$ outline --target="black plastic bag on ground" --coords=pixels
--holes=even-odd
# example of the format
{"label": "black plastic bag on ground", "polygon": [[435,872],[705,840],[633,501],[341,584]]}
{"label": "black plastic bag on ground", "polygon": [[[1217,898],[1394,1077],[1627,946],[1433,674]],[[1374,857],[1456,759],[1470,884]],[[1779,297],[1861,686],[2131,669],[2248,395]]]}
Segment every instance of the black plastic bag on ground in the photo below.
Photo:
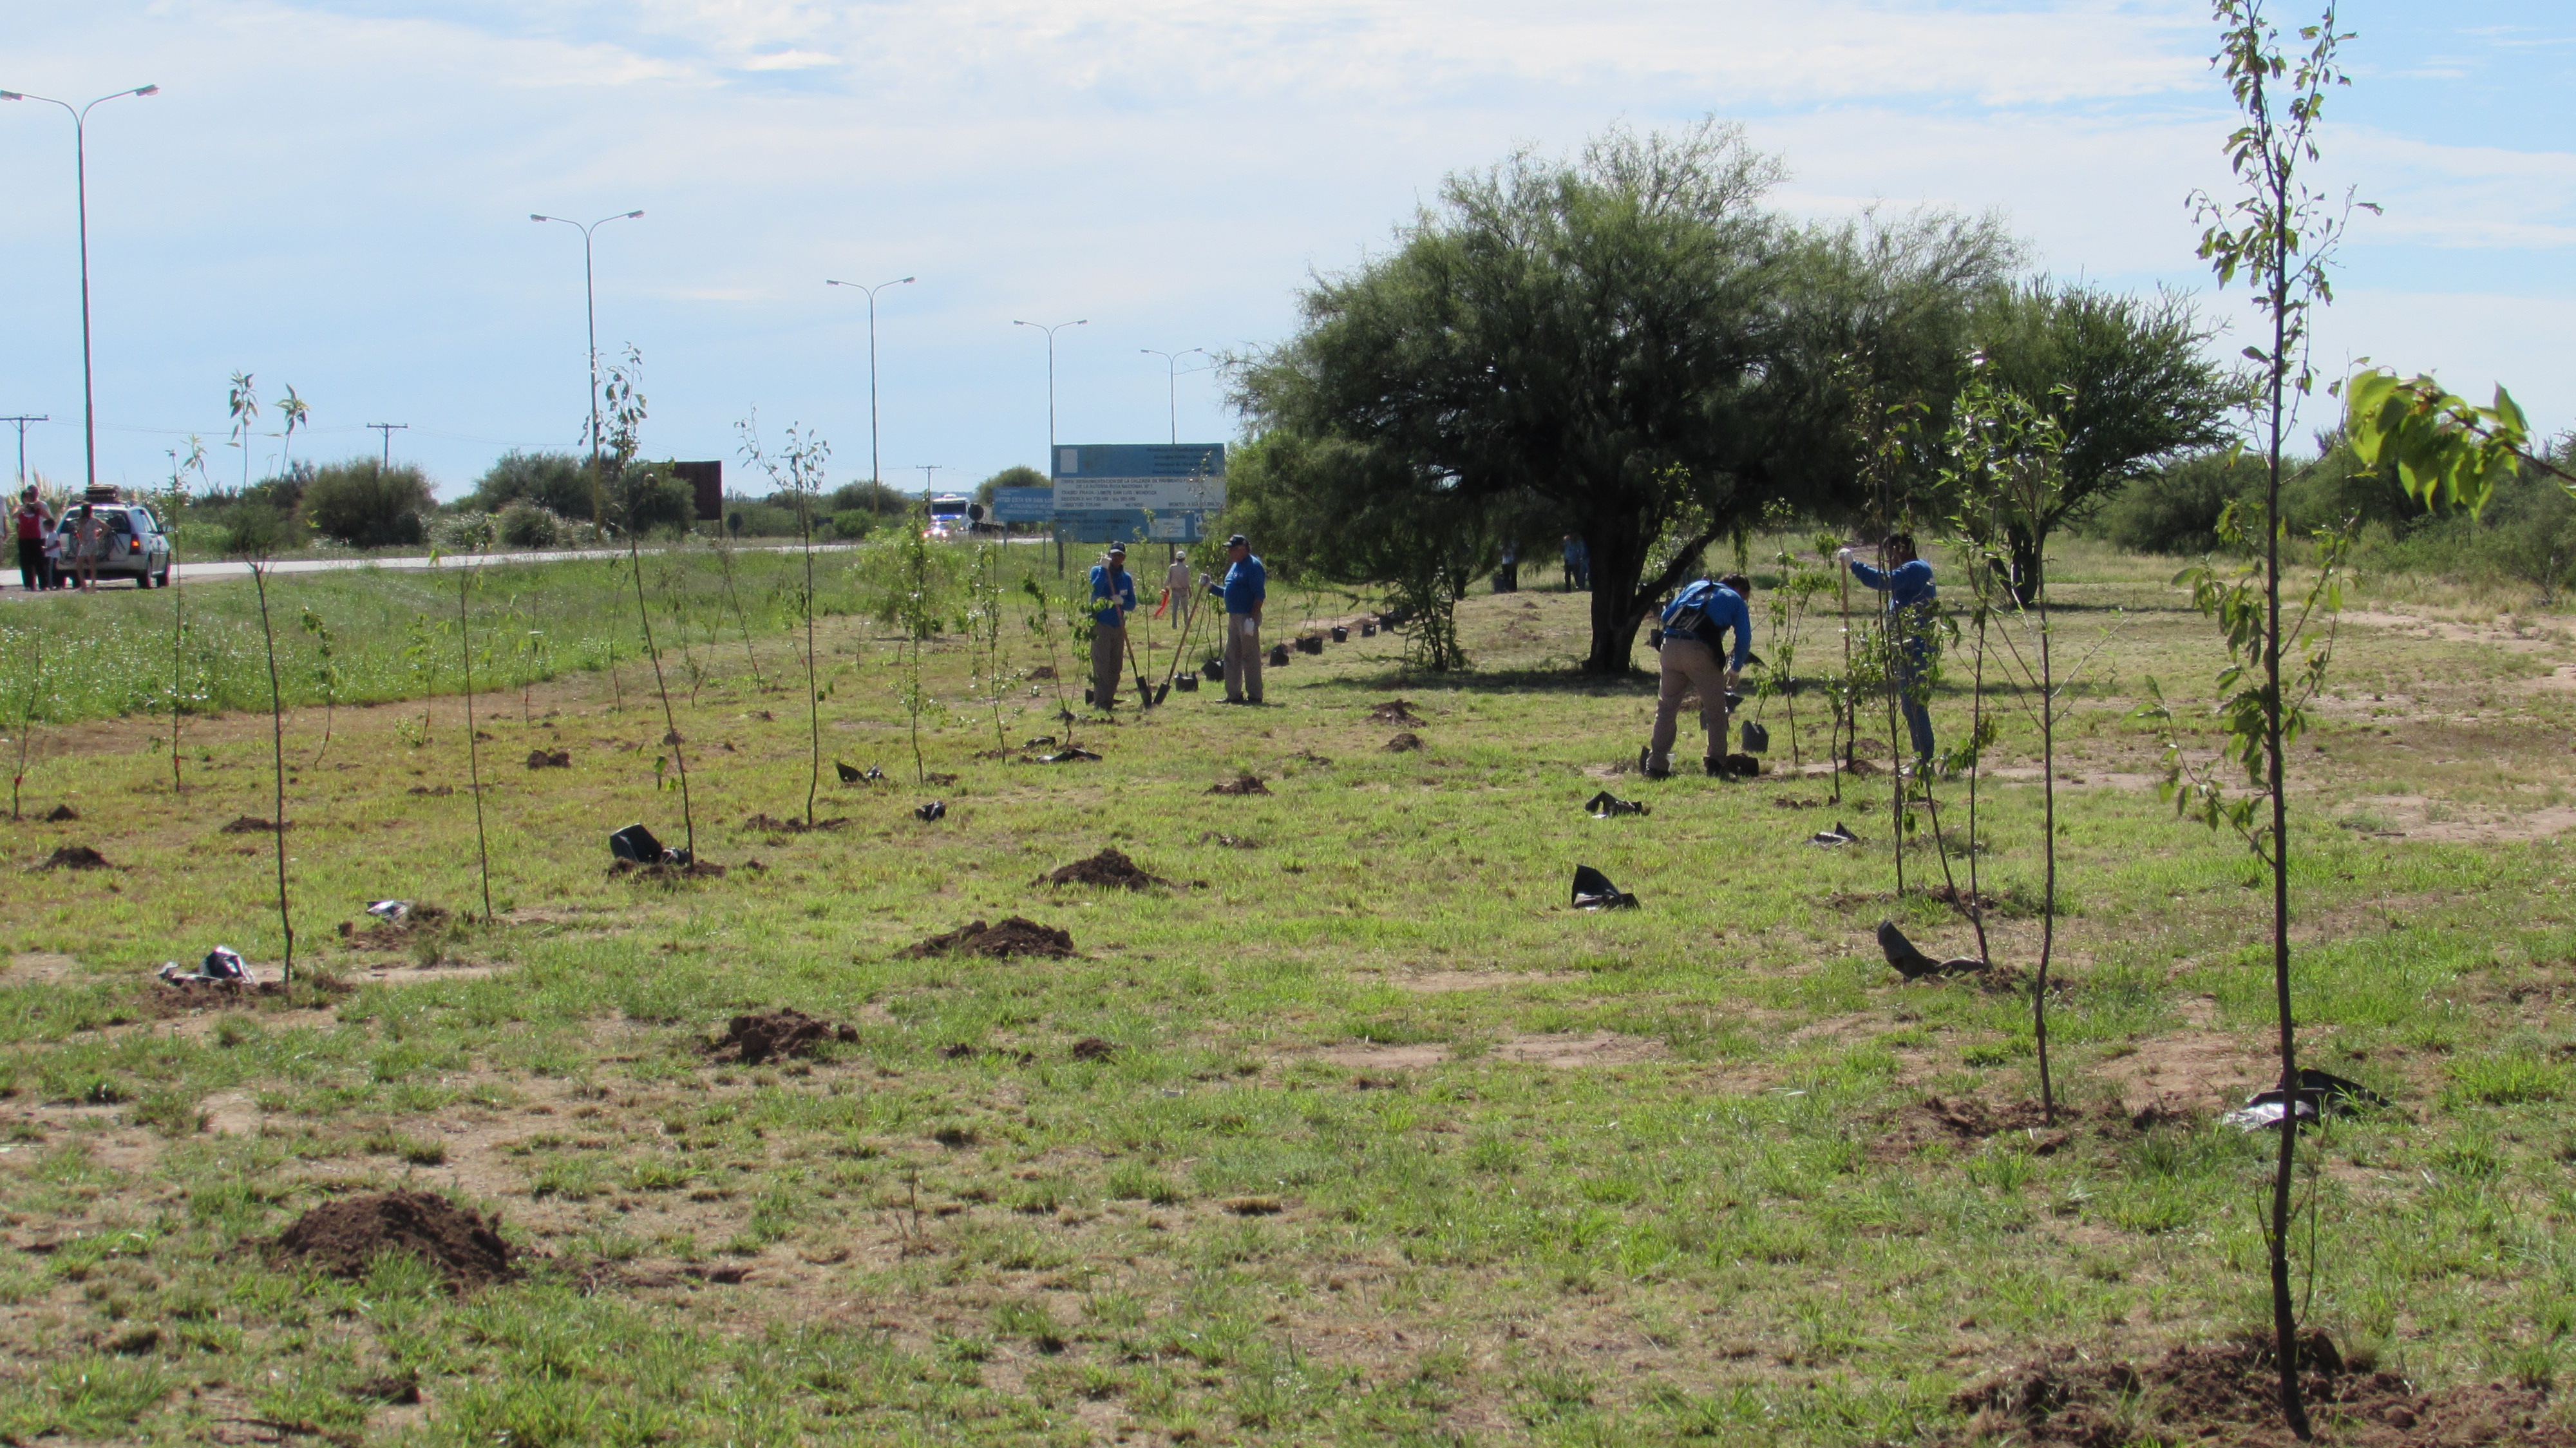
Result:
{"label": "black plastic bag on ground", "polygon": [[1572,909],[1587,910],[1637,908],[1640,902],[1636,896],[1621,891],[1603,874],[1591,866],[1577,865],[1572,884]]}
{"label": "black plastic bag on ground", "polygon": [[666,849],[647,827],[637,822],[615,832],[608,839],[614,859],[631,861],[640,864],[662,863]]}

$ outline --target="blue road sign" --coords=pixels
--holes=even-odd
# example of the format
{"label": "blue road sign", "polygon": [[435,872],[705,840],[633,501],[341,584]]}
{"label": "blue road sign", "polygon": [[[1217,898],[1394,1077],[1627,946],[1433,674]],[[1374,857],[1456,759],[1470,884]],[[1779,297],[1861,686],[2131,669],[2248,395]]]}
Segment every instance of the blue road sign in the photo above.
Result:
{"label": "blue road sign", "polygon": [[1002,487],[994,490],[991,520],[1002,523],[1048,523],[1054,516],[1054,489],[1041,487]]}
{"label": "blue road sign", "polygon": [[1205,537],[1209,523],[1225,507],[1225,444],[1061,445],[1052,454],[1054,519],[1065,538],[1081,541],[1140,541],[1195,542]]}

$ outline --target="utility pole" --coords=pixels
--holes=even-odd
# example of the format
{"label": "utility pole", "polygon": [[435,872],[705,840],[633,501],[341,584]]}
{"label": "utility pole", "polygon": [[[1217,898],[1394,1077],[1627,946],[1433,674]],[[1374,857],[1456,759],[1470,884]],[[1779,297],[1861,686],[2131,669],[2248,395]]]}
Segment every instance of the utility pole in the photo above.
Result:
{"label": "utility pole", "polygon": [[937,470],[947,469],[948,465],[915,465],[921,467],[925,474],[924,497],[926,510],[932,495],[932,474]]}
{"label": "utility pole", "polygon": [[381,470],[390,470],[390,431],[395,430],[407,430],[410,425],[402,424],[376,423],[364,425],[372,430],[379,430],[384,439],[384,449]]}
{"label": "utility pole", "polygon": [[1164,357],[1167,362],[1167,404],[1170,420],[1170,441],[1177,445],[1177,362],[1179,357],[1189,355],[1208,356],[1203,348],[1194,348],[1176,353],[1149,348],[1139,348],[1141,353]]}
{"label": "utility pole", "polygon": [[17,415],[0,419],[16,426],[18,437],[18,468],[17,473],[18,485],[23,489],[26,482],[25,441],[26,430],[29,424],[50,421],[49,415]]}

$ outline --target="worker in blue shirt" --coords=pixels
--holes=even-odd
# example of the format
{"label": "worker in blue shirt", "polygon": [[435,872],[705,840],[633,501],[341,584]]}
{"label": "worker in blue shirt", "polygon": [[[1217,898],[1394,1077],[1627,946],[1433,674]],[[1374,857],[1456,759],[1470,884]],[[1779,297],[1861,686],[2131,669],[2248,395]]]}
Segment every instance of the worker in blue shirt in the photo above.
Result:
{"label": "worker in blue shirt", "polygon": [[1937,590],[1931,565],[1918,557],[1912,535],[1900,532],[1889,535],[1883,547],[1891,566],[1883,570],[1858,560],[1851,548],[1840,549],[1840,556],[1863,586],[1885,593],[1890,629],[1896,641],[1893,672],[1899,710],[1907,725],[1919,769],[1930,766],[1936,747],[1928,707],[1933,659]]}
{"label": "worker in blue shirt", "polygon": [[[1650,741],[1642,759],[1643,773],[1650,779],[1668,778],[1683,698],[1696,691],[1708,748],[1703,767],[1710,776],[1721,775],[1726,754],[1732,690],[1749,655],[1750,616],[1745,600],[1753,589],[1743,574],[1729,574],[1717,580],[1701,579],[1682,589],[1663,611],[1658,707]],[[1721,663],[1724,635],[1732,630],[1731,663]]]}
{"label": "worker in blue shirt", "polygon": [[1120,674],[1120,662],[1126,648],[1126,616],[1138,606],[1133,577],[1126,571],[1124,545],[1112,545],[1102,562],[1090,569],[1091,599],[1095,602],[1091,643],[1092,703],[1104,711],[1114,709]]}
{"label": "worker in blue shirt", "polygon": [[1223,656],[1226,703],[1259,705],[1262,701],[1262,658],[1258,634],[1266,593],[1266,569],[1262,560],[1252,554],[1245,536],[1237,533],[1229,538],[1226,553],[1231,564],[1221,578],[1209,580],[1208,591],[1223,598],[1226,612]]}

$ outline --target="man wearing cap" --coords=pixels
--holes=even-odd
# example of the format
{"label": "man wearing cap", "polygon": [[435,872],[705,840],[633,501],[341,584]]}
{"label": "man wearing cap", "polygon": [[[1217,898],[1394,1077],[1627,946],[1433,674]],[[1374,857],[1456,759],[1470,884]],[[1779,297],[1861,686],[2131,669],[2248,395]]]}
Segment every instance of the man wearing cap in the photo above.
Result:
{"label": "man wearing cap", "polygon": [[1223,598],[1225,605],[1224,680],[1227,703],[1259,705],[1262,701],[1262,660],[1258,634],[1266,593],[1266,569],[1261,559],[1251,554],[1246,536],[1237,533],[1228,539],[1227,556],[1231,564],[1221,579],[1211,579],[1207,591]]}
{"label": "man wearing cap", "polygon": [[1091,597],[1095,603],[1091,647],[1094,705],[1105,711],[1113,709],[1119,686],[1121,660],[1126,648],[1126,616],[1137,607],[1133,577],[1126,572],[1124,545],[1112,544],[1104,560],[1090,570]]}

